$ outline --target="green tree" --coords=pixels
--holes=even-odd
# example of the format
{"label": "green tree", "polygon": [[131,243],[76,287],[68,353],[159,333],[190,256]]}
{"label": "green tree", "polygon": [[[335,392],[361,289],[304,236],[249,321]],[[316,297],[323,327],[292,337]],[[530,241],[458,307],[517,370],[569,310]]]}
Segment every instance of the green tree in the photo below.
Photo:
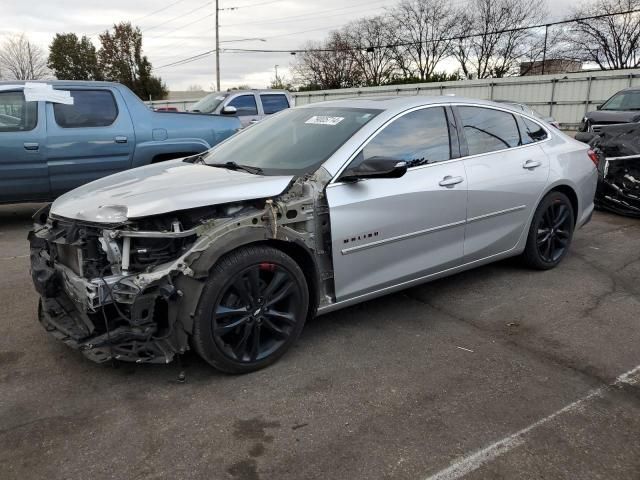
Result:
{"label": "green tree", "polygon": [[147,57],[142,54],[142,33],[138,26],[134,28],[128,21],[113,26],[113,32],[106,31],[100,35],[101,47],[98,53],[98,63],[103,73],[105,80],[116,81],[125,85],[135,92],[140,97],[145,100],[153,99],[153,100],[166,98],[168,92],[166,86],[160,78],[152,75],[152,66]]}
{"label": "green tree", "polygon": [[57,34],[49,46],[48,66],[53,72],[56,77],[63,80],[102,80],[102,75],[98,65],[96,48],[85,35],[80,39],[73,33],[64,33],[62,34]]}

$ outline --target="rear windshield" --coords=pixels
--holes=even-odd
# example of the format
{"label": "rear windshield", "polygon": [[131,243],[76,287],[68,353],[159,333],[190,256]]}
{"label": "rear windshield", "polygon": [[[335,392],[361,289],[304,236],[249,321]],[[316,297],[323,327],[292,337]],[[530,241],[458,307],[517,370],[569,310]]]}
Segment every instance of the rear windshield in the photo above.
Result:
{"label": "rear windshield", "polygon": [[315,108],[286,109],[237,134],[213,149],[205,158],[207,164],[223,164],[229,162],[261,168],[265,175],[299,175],[313,172],[353,135],[382,110],[351,108],[326,108]]}

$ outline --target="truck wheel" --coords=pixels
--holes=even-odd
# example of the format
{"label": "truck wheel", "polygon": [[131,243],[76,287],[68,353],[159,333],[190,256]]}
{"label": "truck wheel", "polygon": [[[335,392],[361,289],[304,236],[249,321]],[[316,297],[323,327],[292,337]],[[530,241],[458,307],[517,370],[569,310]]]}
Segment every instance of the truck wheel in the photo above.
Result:
{"label": "truck wheel", "polygon": [[211,365],[224,372],[237,374],[250,372],[269,366],[285,353],[300,335],[307,315],[309,292],[303,272],[293,259],[278,249],[265,246],[251,246],[239,249],[223,257],[213,268],[202,294],[195,317],[193,337],[193,345],[198,354]]}
{"label": "truck wheel", "polygon": [[527,242],[523,255],[523,259],[527,265],[535,269],[544,270],[553,268],[559,264],[567,253],[571,242],[574,229],[574,214],[572,205],[567,196],[560,192],[552,192],[543,198],[538,207],[533,218],[528,235]]}

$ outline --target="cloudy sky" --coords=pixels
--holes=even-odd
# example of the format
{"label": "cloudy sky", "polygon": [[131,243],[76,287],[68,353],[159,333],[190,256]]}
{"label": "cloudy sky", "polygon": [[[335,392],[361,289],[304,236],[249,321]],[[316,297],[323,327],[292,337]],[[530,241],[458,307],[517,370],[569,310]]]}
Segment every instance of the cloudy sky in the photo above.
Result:
{"label": "cloudy sky", "polygon": [[[155,73],[163,78],[172,90],[185,90],[191,85],[198,85],[208,90],[215,87],[215,57],[210,55],[184,65],[160,68],[170,63],[214,49],[214,0],[2,0],[2,21],[0,28],[0,36],[23,33],[45,50],[56,32],[72,32],[88,35],[98,47],[98,34],[117,22],[130,21],[142,29],[144,50],[156,69]],[[220,33],[221,47],[283,49],[300,48],[307,40],[320,40],[329,31],[360,17],[383,13],[395,0],[220,0]],[[289,53],[221,53],[222,89],[242,84],[257,88],[265,87],[274,76],[275,65],[279,65],[279,72],[286,75],[292,58]],[[574,0],[547,0],[549,7],[548,18],[554,20],[563,17]],[[463,4],[468,0],[450,0],[455,5]]]}

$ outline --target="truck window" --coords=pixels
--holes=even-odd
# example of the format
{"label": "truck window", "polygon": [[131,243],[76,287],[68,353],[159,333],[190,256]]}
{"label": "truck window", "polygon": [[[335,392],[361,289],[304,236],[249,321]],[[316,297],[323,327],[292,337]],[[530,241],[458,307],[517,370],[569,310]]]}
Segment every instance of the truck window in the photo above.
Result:
{"label": "truck window", "polygon": [[118,115],[118,109],[114,98],[111,92],[107,90],[71,90],[71,95],[74,99],[74,105],[55,104],[53,105],[55,120],[58,125],[63,128],[104,127],[113,124]]}
{"label": "truck window", "polygon": [[242,95],[235,98],[227,104],[236,108],[238,116],[253,115],[258,115],[257,107],[254,94],[248,95]]}
{"label": "truck window", "polygon": [[0,132],[26,131],[33,130],[37,124],[37,102],[25,102],[24,95],[20,90],[15,92],[4,92],[0,93]]}
{"label": "truck window", "polygon": [[265,114],[272,114],[280,111],[287,108],[290,106],[288,101],[286,95],[282,94],[264,94],[260,96],[262,102],[263,108]]}

